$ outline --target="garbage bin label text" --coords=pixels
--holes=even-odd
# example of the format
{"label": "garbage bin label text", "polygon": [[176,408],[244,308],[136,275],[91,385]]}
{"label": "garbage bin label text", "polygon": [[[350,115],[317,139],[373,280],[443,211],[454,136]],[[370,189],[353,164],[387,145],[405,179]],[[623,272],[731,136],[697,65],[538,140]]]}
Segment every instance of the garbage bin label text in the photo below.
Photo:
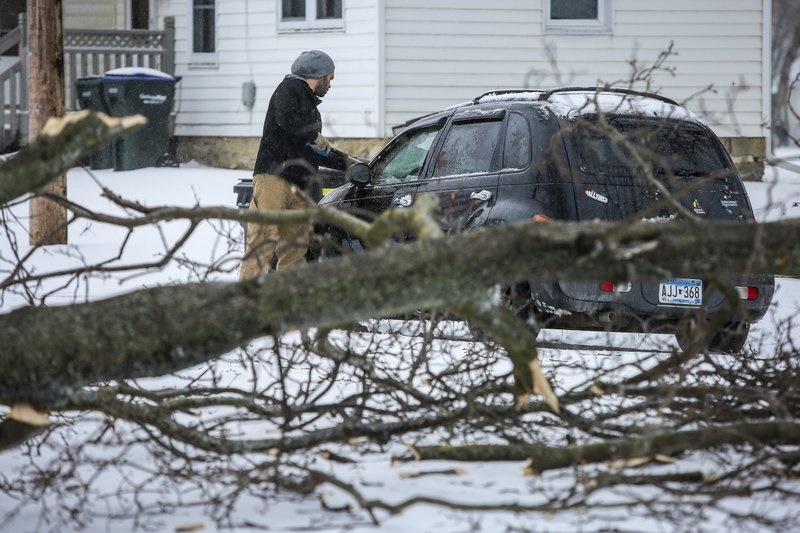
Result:
{"label": "garbage bin label text", "polygon": [[156,94],[152,94],[140,93],[139,98],[143,104],[148,105],[160,105],[165,103],[168,97],[167,95]]}

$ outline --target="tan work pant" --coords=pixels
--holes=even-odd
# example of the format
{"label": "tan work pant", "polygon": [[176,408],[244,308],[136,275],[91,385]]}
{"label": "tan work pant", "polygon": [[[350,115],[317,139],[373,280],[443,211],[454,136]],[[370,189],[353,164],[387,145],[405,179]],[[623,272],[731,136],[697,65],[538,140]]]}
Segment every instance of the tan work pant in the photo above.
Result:
{"label": "tan work pant", "polygon": [[[294,224],[268,225],[248,223],[246,247],[240,273],[240,279],[252,278],[271,270],[274,262],[274,270],[282,270],[303,262],[309,245],[310,235],[310,225],[306,223]],[[266,173],[253,175],[253,197],[248,209],[286,210],[308,208],[308,201],[299,188],[280,177]]]}

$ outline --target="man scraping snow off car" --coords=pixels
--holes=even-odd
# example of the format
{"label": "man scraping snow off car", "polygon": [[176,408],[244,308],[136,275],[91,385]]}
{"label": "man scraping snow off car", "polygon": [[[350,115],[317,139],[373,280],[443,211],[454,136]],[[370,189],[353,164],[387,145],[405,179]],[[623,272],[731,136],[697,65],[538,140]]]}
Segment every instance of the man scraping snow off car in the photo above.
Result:
{"label": "man scraping snow off car", "polygon": [[[328,91],[334,76],[335,65],[330,56],[320,50],[303,51],[292,64],[291,71],[278,86],[270,99],[253,173],[253,197],[249,208],[275,210],[301,209],[309,206],[309,199],[318,197],[313,188],[320,188],[316,178],[320,165],[344,171],[350,158],[345,154],[333,148],[321,132],[322,126],[321,115],[317,108]],[[293,224],[265,225],[250,223],[248,227],[246,248],[239,279],[247,279],[268,271],[286,269],[303,261],[309,244],[310,228],[306,223]]]}

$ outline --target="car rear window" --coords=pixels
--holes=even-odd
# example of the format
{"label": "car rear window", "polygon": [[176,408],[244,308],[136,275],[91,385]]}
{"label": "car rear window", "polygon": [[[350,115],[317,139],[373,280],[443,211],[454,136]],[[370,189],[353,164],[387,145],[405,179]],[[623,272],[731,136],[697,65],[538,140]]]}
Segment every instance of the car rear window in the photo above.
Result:
{"label": "car rear window", "polygon": [[689,212],[700,217],[716,219],[743,219],[751,216],[743,188],[737,174],[718,139],[706,129],[685,120],[614,119],[601,124],[597,121],[582,121],[575,124],[573,133],[573,152],[579,172],[574,173],[576,201],[579,219],[623,220],[644,211],[643,217],[666,220],[678,216],[678,210],[666,198],[665,190]]}
{"label": "car rear window", "polygon": [[712,136],[703,128],[689,122],[677,120],[615,119],[602,123],[595,121],[583,121],[576,124],[576,145],[581,171],[600,176],[627,177],[633,181],[642,181],[648,170],[661,177],[670,174],[681,176],[723,176],[729,173],[728,161],[718,140]]}
{"label": "car rear window", "polygon": [[517,113],[510,113],[505,139],[503,163],[503,168],[508,169],[523,169],[528,167],[531,162],[531,137],[530,128],[526,119],[521,115]]}

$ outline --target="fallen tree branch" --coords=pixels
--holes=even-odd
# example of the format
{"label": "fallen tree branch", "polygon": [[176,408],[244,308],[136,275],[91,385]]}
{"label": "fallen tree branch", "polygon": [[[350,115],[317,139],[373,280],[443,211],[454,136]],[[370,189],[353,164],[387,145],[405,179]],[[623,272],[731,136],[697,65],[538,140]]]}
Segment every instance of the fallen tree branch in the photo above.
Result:
{"label": "fallen tree branch", "polygon": [[411,453],[400,458],[400,460],[507,461],[529,461],[529,469],[540,472],[583,464],[656,455],[656,454],[671,455],[687,451],[714,448],[727,445],[754,444],[800,444],[800,423],[790,422],[762,422],[710,427],[691,431],[667,431],[650,437],[610,440],[578,446],[561,447],[533,444],[448,446],[415,446]]}
{"label": "fallen tree branch", "polygon": [[529,395],[533,393],[540,395],[555,413],[559,414],[559,402],[541,368],[537,351],[536,332],[511,310],[499,304],[493,305],[483,302],[462,306],[458,312],[493,337],[506,351],[512,362],[516,397],[518,406],[526,403]]}
{"label": "fallen tree branch", "polygon": [[[192,207],[158,206],[146,208],[138,206],[142,216],[120,216],[96,212],[60,196],[42,192],[42,196],[67,208],[80,218],[128,228],[144,227],[161,222],[184,220],[199,222],[205,220],[226,220],[262,224],[292,224],[303,223],[326,224],[336,226],[358,238],[367,239],[370,231],[370,224],[347,213],[333,208],[313,206],[304,209],[284,210],[253,210],[222,206]],[[126,206],[130,209],[130,202]],[[104,195],[109,196],[108,191]]]}
{"label": "fallen tree branch", "polygon": [[28,404],[15,404],[6,415],[4,420],[0,421],[0,451],[12,448],[40,433],[51,423],[46,414],[40,412]]}
{"label": "fallen tree branch", "polygon": [[609,474],[605,473],[583,482],[583,488],[587,491],[592,491],[608,487],[622,485],[658,485],[668,483],[706,483],[714,480],[711,475],[698,471],[692,471],[690,472],[682,472],[662,474],[651,474],[629,475]]}
{"label": "fallen tree branch", "polygon": [[0,207],[23,194],[37,190],[76,165],[84,155],[118,137],[144,125],[147,120],[141,115],[119,118],[111,118],[103,114],[85,110],[60,118],[50,119],[34,142],[25,146],[12,158],[0,165]]}
{"label": "fallen tree branch", "polygon": [[[346,442],[354,438],[362,438],[385,443],[395,436],[439,426],[462,419],[470,415],[482,414],[496,419],[505,418],[513,419],[519,412],[511,407],[501,406],[478,407],[473,405],[434,412],[423,412],[408,415],[405,419],[375,422],[348,421],[294,435],[284,435],[275,438],[257,439],[239,439],[213,433],[201,426],[192,426],[177,422],[171,415],[168,403],[153,405],[134,404],[114,398],[115,389],[97,391],[77,391],[67,402],[57,406],[61,409],[96,410],[107,414],[115,418],[158,429],[159,433],[207,452],[224,454],[262,452],[288,453],[311,448],[327,443]],[[261,416],[287,416],[286,412],[280,413],[277,409],[274,413],[264,412]],[[529,412],[546,407],[542,404],[525,406]],[[173,411],[181,405],[172,406]]]}
{"label": "fallen tree branch", "polygon": [[[216,357],[255,338],[292,329],[336,327],[366,319],[401,315],[423,309],[457,309],[485,297],[487,288],[499,283],[508,285],[524,279],[583,279],[587,272],[604,279],[660,279],[666,275],[716,276],[719,269],[734,272],[751,265],[757,272],[800,273],[800,241],[796,237],[800,220],[777,224],[723,223],[709,224],[706,232],[698,232],[695,225],[667,224],[628,224],[614,233],[626,243],[637,239],[658,240],[658,249],[624,261],[604,253],[610,224],[510,224],[439,239],[429,239],[310,264],[239,283],[199,283],[151,288],[97,302],[61,307],[25,308],[0,316],[0,330],[5,331],[0,363],[7,371],[0,379],[0,399],[12,401],[64,395],[70,389],[99,381],[166,374]],[[764,254],[753,259],[750,252],[756,234],[762,239]],[[334,280],[351,279],[355,271],[359,283],[330,283]],[[704,253],[685,255],[687,247]]]}

